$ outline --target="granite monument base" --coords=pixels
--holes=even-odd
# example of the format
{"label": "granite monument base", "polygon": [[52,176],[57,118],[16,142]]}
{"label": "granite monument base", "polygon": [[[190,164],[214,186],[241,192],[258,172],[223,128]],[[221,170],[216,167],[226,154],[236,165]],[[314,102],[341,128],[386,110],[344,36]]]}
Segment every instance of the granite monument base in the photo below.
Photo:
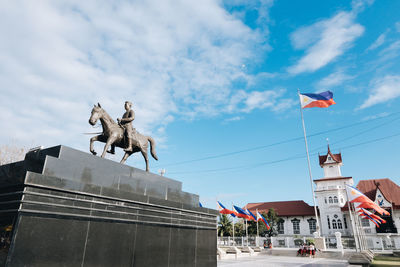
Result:
{"label": "granite monument base", "polygon": [[199,266],[217,266],[216,257],[217,246],[216,237],[217,211],[199,207],[199,196],[182,191],[182,183],[168,178],[153,174],[63,146],[58,146],[46,149],[40,149],[27,153],[24,161],[0,166],[0,219],[1,235],[0,264],[7,266]]}

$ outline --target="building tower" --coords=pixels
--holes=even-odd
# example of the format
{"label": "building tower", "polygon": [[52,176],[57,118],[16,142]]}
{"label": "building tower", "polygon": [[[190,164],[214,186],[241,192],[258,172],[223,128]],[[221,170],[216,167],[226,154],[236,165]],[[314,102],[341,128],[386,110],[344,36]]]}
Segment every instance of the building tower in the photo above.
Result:
{"label": "building tower", "polygon": [[347,199],[345,185],[353,185],[353,177],[343,177],[341,174],[342,158],[341,153],[335,154],[332,153],[328,144],[328,150],[326,155],[319,155],[319,162],[320,166],[324,171],[324,177],[313,181],[316,185],[315,193],[320,214],[321,228],[321,232],[323,236],[334,236],[334,232],[340,232],[344,235],[349,235],[351,231],[351,225],[350,218],[346,217],[342,212],[341,209],[346,203]]}

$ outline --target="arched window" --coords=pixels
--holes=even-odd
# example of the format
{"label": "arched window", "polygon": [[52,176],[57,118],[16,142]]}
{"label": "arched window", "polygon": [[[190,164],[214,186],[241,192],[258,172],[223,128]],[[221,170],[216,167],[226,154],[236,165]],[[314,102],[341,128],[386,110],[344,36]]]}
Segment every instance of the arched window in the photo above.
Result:
{"label": "arched window", "polygon": [[293,225],[293,233],[296,234],[300,234],[300,220],[299,220],[295,218],[296,219],[291,220],[291,221]]}
{"label": "arched window", "polygon": [[281,218],[278,222],[278,234],[284,234],[284,220],[282,219]]}
{"label": "arched window", "polygon": [[334,203],[338,203],[338,199],[335,195],[334,197],[333,200],[334,198]]}
{"label": "arched window", "polygon": [[340,219],[338,219],[337,222],[338,229],[342,229],[343,227],[342,228],[342,223]]}
{"label": "arched window", "polygon": [[316,232],[316,220],[313,218],[311,218],[307,220],[309,224],[309,226],[310,234],[314,234],[312,233]]}
{"label": "arched window", "polygon": [[333,229],[337,229],[337,224],[335,219],[333,219],[332,222],[332,227]]}
{"label": "arched window", "polygon": [[329,197],[329,203],[333,203],[333,201],[332,197]]}

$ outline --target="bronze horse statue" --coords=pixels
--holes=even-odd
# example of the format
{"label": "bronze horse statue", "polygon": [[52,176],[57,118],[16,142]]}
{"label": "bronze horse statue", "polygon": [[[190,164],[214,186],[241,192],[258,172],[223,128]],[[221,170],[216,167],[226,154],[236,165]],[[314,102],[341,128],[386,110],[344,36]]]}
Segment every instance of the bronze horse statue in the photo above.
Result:
{"label": "bronze horse statue", "polygon": [[[108,150],[111,145],[113,151],[113,145],[122,148],[126,148],[128,141],[126,138],[130,138],[124,134],[124,128],[113,120],[106,111],[102,108],[99,103],[93,107],[89,121],[89,123],[93,126],[100,120],[103,130],[102,134],[95,136],[90,139],[90,151],[93,155],[97,154],[93,147],[93,143],[97,141],[106,143],[103,150],[101,157],[104,158],[107,152],[112,153]],[[136,152],[141,152],[145,160],[146,166],[146,171],[149,172],[148,155],[148,143],[150,143],[150,148],[151,154],[154,159],[158,160],[155,150],[155,142],[152,137],[143,135],[136,131],[136,132],[132,141],[132,151],[125,153],[120,163],[124,164],[128,157],[132,154]]]}

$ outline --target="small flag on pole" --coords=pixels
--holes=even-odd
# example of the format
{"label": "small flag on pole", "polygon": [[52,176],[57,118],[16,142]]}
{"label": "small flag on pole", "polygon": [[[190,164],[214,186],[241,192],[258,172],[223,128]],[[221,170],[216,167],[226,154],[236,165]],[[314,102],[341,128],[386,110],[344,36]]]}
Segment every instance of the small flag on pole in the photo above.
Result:
{"label": "small flag on pole", "polygon": [[299,94],[302,108],[309,108],[316,107],[325,108],[337,103],[333,100],[333,94],[331,91],[327,91],[317,94],[311,93]]}
{"label": "small flag on pole", "polygon": [[257,218],[256,217],[250,210],[246,209],[245,210],[250,217],[250,220],[257,221]]}
{"label": "small flag on pole", "polygon": [[250,218],[250,217],[244,210],[239,207],[235,206],[233,206],[237,213],[237,215],[236,213],[237,217],[242,218],[249,220]]}
{"label": "small flag on pole", "polygon": [[268,231],[270,228],[270,227],[266,219],[257,211],[257,221],[261,221],[260,220],[264,223],[267,228]]}

